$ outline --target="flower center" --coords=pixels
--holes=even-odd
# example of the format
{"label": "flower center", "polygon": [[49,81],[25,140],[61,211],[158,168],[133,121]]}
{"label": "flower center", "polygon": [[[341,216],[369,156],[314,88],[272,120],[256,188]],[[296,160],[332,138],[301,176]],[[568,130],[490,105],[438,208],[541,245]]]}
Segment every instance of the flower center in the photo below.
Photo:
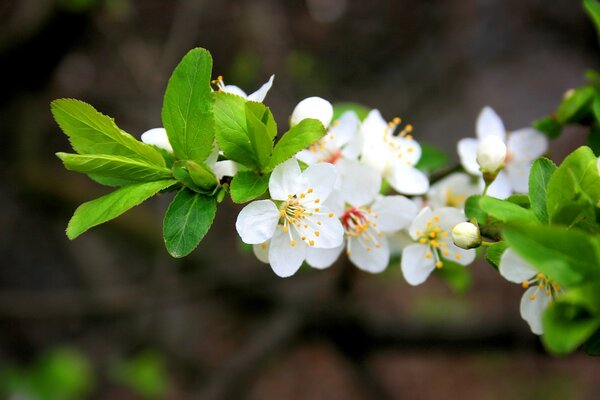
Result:
{"label": "flower center", "polygon": [[542,293],[548,297],[550,296],[554,297],[561,289],[559,284],[552,280],[546,275],[542,273],[538,273],[533,277],[528,280],[524,280],[522,283],[522,287],[526,289],[532,285],[536,285],[537,289],[529,298],[531,301],[536,300],[539,292],[542,291]]}
{"label": "flower center", "polygon": [[[321,202],[320,198],[315,198],[309,195],[313,193],[313,188],[308,188],[306,192],[303,192],[297,195],[288,195],[287,201],[283,202],[279,208],[281,229],[289,235],[290,244],[293,248],[297,243],[292,234],[291,228],[295,231],[300,239],[310,246],[315,246],[321,234],[320,229],[322,222],[317,216],[325,215],[320,208]],[[328,218],[333,218],[334,214],[330,212],[326,214]]]}
{"label": "flower center", "polygon": [[[358,208],[350,208],[344,212],[341,218],[341,221],[347,235],[351,238],[356,238],[361,245],[367,249],[367,251],[371,251],[373,247],[380,248],[381,244],[379,240],[383,235],[381,231],[377,229],[377,225],[376,221],[379,216],[370,209]],[[351,242],[349,240],[347,252],[349,256],[351,252]]]}
{"label": "flower center", "polygon": [[393,157],[400,159],[406,158],[406,165],[413,166],[415,162],[408,156],[416,150],[411,143],[413,139],[411,133],[413,129],[412,125],[408,124],[396,135],[393,134],[396,128],[401,122],[400,118],[396,117],[392,121],[388,122],[388,126],[384,132],[383,141],[388,148]]}
{"label": "flower center", "polygon": [[[448,249],[449,231],[440,228],[439,224],[440,218],[438,215],[434,215],[432,219],[426,222],[426,226],[425,231],[416,231],[419,243],[428,247],[428,250],[424,256],[427,260],[434,258],[436,268],[442,268],[444,264],[441,259],[442,257],[446,258],[451,255]],[[460,260],[461,254],[457,253],[453,256],[456,260]]]}
{"label": "flower center", "polygon": [[468,196],[455,193],[451,188],[447,188],[445,191],[446,201],[446,205],[450,207],[461,208],[466,200]]}
{"label": "flower center", "polygon": [[325,162],[329,163],[334,164],[342,157],[341,149],[337,147],[334,141],[335,137],[332,133],[328,133],[328,134],[318,141],[309,146],[309,150],[314,153],[320,153],[320,158],[319,156],[318,162]]}

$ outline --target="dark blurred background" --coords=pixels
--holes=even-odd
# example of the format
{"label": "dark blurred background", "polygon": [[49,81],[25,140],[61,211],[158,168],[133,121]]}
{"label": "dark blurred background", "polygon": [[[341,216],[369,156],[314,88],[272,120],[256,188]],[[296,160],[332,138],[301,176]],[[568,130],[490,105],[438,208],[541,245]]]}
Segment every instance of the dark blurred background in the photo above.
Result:
{"label": "dark blurred background", "polygon": [[[513,398],[594,399],[600,370],[597,360],[578,353],[561,359],[548,356],[519,315],[520,288],[505,281],[485,263],[473,264],[471,288],[458,293],[438,278],[414,289],[403,282],[397,261],[383,275],[367,275],[342,261],[323,272],[303,270],[290,279],[281,279],[240,245],[233,225],[239,208],[227,202],[220,205],[215,226],[193,254],[179,261],[169,257],[162,244],[161,221],[170,196],[158,197],[70,243],[63,232],[76,206],[108,191],[86,178],[64,170],[54,153],[71,149],[49,113],[50,100],[69,96],[89,102],[135,136],[160,124],[161,97],[171,70],[188,50],[199,45],[212,51],[215,74],[251,93],[275,73],[275,83],[266,100],[283,129],[295,103],[316,94],[334,101],[355,101],[381,110],[388,120],[397,115],[415,126],[415,139],[444,147],[456,161],[455,144],[460,137],[473,136],[476,116],[484,104],[494,107],[509,129],[517,129],[554,110],[567,89],[582,84],[584,69],[600,67],[597,37],[578,1],[510,0],[387,1],[331,0],[196,0],[3,0],[0,4],[0,258],[0,388],[7,398],[48,398],[135,399],[427,399],[431,398],[500,399]],[[558,157],[581,143],[581,133],[571,128],[551,148]]]}

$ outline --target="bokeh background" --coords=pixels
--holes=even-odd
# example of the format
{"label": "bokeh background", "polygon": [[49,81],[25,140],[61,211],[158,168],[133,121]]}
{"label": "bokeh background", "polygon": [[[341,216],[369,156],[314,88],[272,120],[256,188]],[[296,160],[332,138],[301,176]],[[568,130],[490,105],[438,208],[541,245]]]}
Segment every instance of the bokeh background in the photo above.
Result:
{"label": "bokeh background", "polygon": [[[266,100],[283,130],[296,102],[314,94],[334,101],[353,101],[377,108],[389,119],[398,116],[414,125],[415,139],[445,148],[456,163],[455,144],[460,137],[473,136],[476,116],[484,105],[490,105],[502,116],[508,129],[517,129],[554,110],[567,89],[582,84],[585,68],[600,68],[599,47],[593,27],[576,0],[402,0],[238,0],[2,0],[0,8],[0,385],[4,398],[89,399],[505,399],[509,398],[594,399],[600,372],[598,360],[577,353],[560,359],[547,355],[518,313],[521,289],[501,279],[493,269],[481,262],[468,267],[472,276],[469,290],[456,290],[435,277],[416,289],[404,284],[397,261],[382,275],[364,274],[342,260],[323,273],[306,269],[283,281],[239,244],[233,224],[240,208],[225,201],[218,210],[217,222],[192,256],[179,260],[170,258],[162,245],[161,224],[169,195],[158,197],[70,243],[63,232],[76,205],[105,193],[107,189],[63,168],[53,153],[70,150],[67,141],[50,116],[49,101],[68,96],[89,102],[135,136],[159,125],[163,90],[171,70],[188,50],[199,45],[212,51],[215,73],[251,92],[275,73],[275,83]],[[573,127],[550,147],[556,160],[582,142],[582,133]]]}

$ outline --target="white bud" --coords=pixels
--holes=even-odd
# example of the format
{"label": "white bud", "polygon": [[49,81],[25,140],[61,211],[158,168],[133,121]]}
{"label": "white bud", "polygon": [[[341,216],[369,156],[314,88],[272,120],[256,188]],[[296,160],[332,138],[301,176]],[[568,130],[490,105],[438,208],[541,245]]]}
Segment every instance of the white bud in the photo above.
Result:
{"label": "white bud", "polygon": [[463,222],[456,225],[452,230],[452,238],[455,245],[463,249],[470,249],[475,248],[480,246],[482,241],[479,229],[477,226],[469,222]]}
{"label": "white bud", "polygon": [[173,151],[172,147],[170,143],[165,128],[155,128],[149,130],[145,132],[141,135],[141,141],[147,144],[150,144],[156,146],[165,150],[172,153]]}
{"label": "white bud", "polygon": [[311,118],[319,120],[327,128],[330,124],[333,117],[333,108],[330,102],[319,97],[309,97],[299,102],[293,111],[290,121],[291,126],[298,124],[302,119]]}
{"label": "white bud", "polygon": [[502,140],[497,136],[493,135],[489,135],[478,144],[477,151],[477,161],[480,167],[480,170],[485,174],[491,174],[495,175],[504,166],[504,162],[506,158],[507,150],[506,146]]}

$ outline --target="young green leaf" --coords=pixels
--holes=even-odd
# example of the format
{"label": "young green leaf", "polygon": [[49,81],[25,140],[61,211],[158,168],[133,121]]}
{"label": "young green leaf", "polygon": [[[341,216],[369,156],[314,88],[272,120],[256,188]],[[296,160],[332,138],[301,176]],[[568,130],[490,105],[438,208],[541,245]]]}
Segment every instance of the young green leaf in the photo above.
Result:
{"label": "young green leaf", "polygon": [[430,173],[441,168],[445,167],[449,161],[449,157],[447,153],[440,149],[434,146],[425,143],[421,143],[421,147],[422,151],[421,157],[415,166],[417,168],[426,173]]}
{"label": "young green leaf", "polygon": [[219,147],[227,158],[231,160],[239,163],[251,169],[255,169],[258,167],[253,155],[254,154],[247,130],[245,108],[246,100],[239,96],[224,92],[214,92],[215,104],[214,110],[216,131],[216,139]]}
{"label": "young green leaf", "polygon": [[253,151],[255,160],[260,168],[261,169],[265,167],[270,159],[273,148],[273,138],[269,133],[266,125],[262,119],[266,115],[265,121],[269,121],[267,107],[260,103],[252,102],[246,102],[245,109],[247,132]]}
{"label": "young green leaf", "polygon": [[72,240],[91,228],[115,218],[159,192],[177,183],[175,180],[164,180],[152,182],[141,183],[125,186],[97,199],[84,203],[77,208],[67,227],[67,236]]}
{"label": "young green leaf", "polygon": [[502,241],[495,243],[487,248],[485,256],[486,259],[494,268],[499,269],[500,260],[501,256],[508,247],[505,241]]}
{"label": "young green leaf", "polygon": [[276,144],[273,150],[271,159],[264,171],[269,172],[273,170],[278,165],[292,157],[301,150],[305,149],[313,143],[319,140],[324,136],[326,132],[325,128],[319,120],[307,118],[301,121],[284,134]]}
{"label": "young green leaf", "polygon": [[600,128],[596,126],[592,126],[588,134],[587,139],[587,144],[592,150],[596,156],[600,156]]}
{"label": "young green leaf", "polygon": [[532,211],[517,205],[511,202],[502,200],[486,196],[484,196],[480,199],[479,204],[482,210],[497,220],[505,223],[519,221],[524,221],[535,222],[536,219]]}
{"label": "young green leaf", "polygon": [[192,160],[198,162],[204,162],[212,151],[215,132],[215,124],[213,116],[213,105],[214,101],[210,84],[212,65],[212,59],[208,50],[197,48],[187,53],[175,69],[169,80],[164,99],[162,111],[162,120],[176,157],[183,160]]}
{"label": "young green leaf", "polygon": [[572,352],[588,339],[596,330],[600,328],[600,317],[590,315],[584,308],[579,305],[568,302],[559,297],[555,302],[550,304],[543,315],[544,334],[542,340],[547,349],[554,354],[566,354]]}
{"label": "young green leaf", "polygon": [[244,203],[252,200],[263,194],[267,189],[269,181],[269,175],[259,175],[250,171],[239,171],[234,177],[230,186],[231,198],[236,203]]}
{"label": "young green leaf", "polygon": [[529,179],[529,193],[531,208],[537,219],[541,222],[548,223],[548,214],[546,205],[547,191],[548,183],[552,175],[557,168],[555,164],[550,160],[546,158],[540,158],[535,161],[531,167]]}
{"label": "young green leaf", "polygon": [[537,224],[520,224],[507,226],[503,231],[503,235],[509,246],[525,259],[543,273],[565,286],[580,284],[590,277],[600,277],[600,263],[598,245],[590,235],[574,228]]}
{"label": "young green leaf", "polygon": [[98,155],[59,153],[55,154],[63,161],[65,168],[69,170],[97,176],[133,182],[147,182],[167,179],[171,178],[171,171],[164,167],[155,166],[142,161],[121,156],[107,155]]}
{"label": "young green leaf", "polygon": [[596,0],[584,0],[583,5],[585,10],[591,18],[595,26],[597,34],[600,40],[600,3]]}
{"label": "young green leaf", "polygon": [[537,120],[533,123],[533,127],[537,130],[543,133],[550,138],[557,138],[562,133],[563,125],[557,121],[555,117],[547,116]]}
{"label": "young green leaf", "polygon": [[63,131],[67,135],[74,150],[81,154],[103,154],[121,156],[144,161],[154,166],[165,167],[165,162],[160,153],[152,146],[142,143],[127,133],[118,128],[113,119],[100,113],[89,104],[73,99],[59,99],[51,102],[51,110],[55,119]]}
{"label": "young green leaf", "polygon": [[192,181],[200,188],[204,191],[211,193],[218,186],[219,182],[213,171],[203,163],[197,163],[190,161],[186,161],[186,168]]}
{"label": "young green leaf", "polygon": [[595,91],[593,87],[589,86],[583,86],[576,89],[562,101],[557,110],[556,113],[557,122],[563,124],[576,121],[588,112],[589,110],[595,95]]}
{"label": "young green leaf", "polygon": [[182,188],[177,194],[169,206],[165,215],[163,226],[163,234],[166,247],[171,256],[178,258],[186,256],[194,250],[206,234],[213,222],[216,212],[216,198],[192,192],[186,188]]}

